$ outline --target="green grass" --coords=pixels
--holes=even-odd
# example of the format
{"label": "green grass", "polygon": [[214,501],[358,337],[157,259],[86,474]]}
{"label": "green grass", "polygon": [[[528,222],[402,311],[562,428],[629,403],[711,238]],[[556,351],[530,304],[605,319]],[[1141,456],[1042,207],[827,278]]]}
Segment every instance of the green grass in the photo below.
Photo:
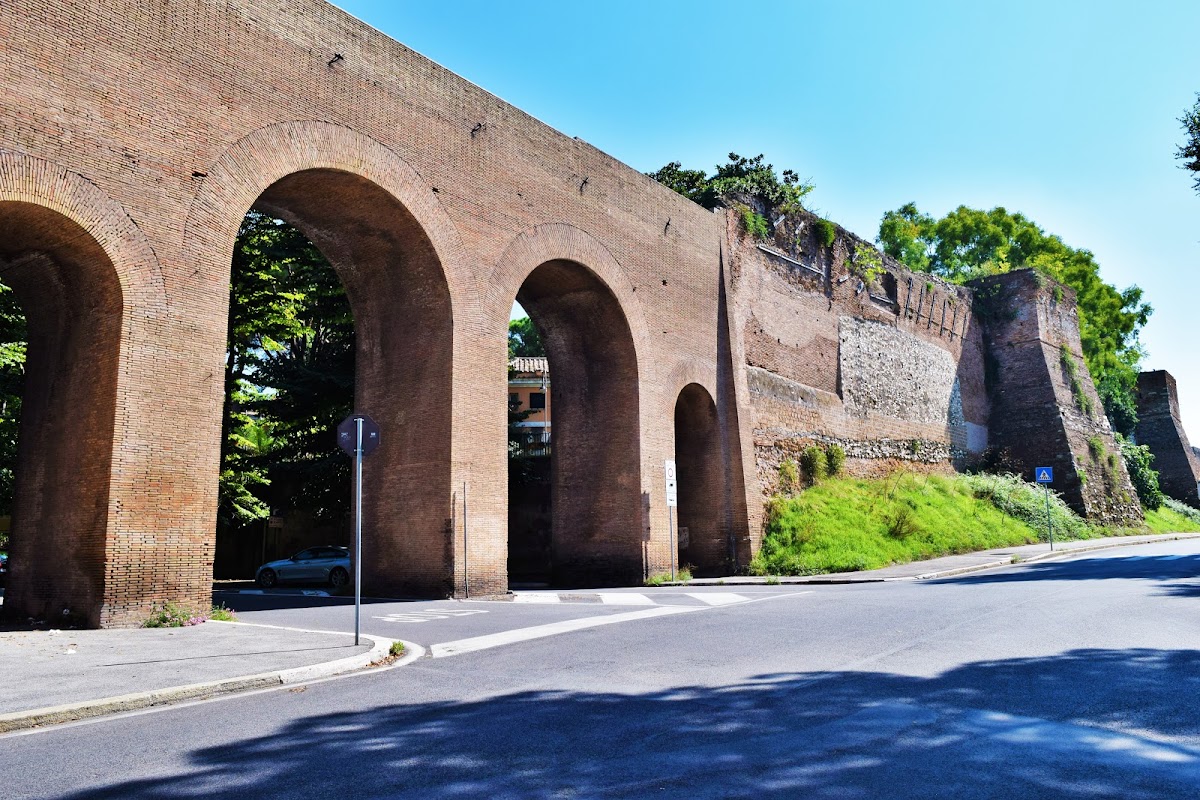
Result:
{"label": "green grass", "polygon": [[[922,476],[899,471],[885,479],[830,478],[796,496],[776,496],[768,502],[766,531],[761,549],[750,565],[752,575],[801,575],[864,570],[959,553],[1048,541],[1045,490],[1011,475]],[[1135,534],[1200,531],[1200,511],[1169,499],[1160,509],[1145,512],[1145,525],[1135,528],[1102,528],[1083,521],[1054,492],[1050,493],[1050,515],[1055,541]]]}
{"label": "green grass", "polygon": [[1146,526],[1155,533],[1194,532],[1200,531],[1200,522],[1165,504],[1158,509],[1145,511]]}
{"label": "green grass", "polygon": [[[897,473],[881,481],[850,478],[829,479],[793,498],[774,497],[768,505],[768,522],[762,548],[749,567],[752,573],[761,575],[799,575],[864,570],[940,556],[1048,540],[1045,524],[1045,498],[1039,489],[1012,476],[921,476],[909,473]],[[1084,523],[1053,494],[1051,507],[1056,539],[1088,538],[1106,533]]]}

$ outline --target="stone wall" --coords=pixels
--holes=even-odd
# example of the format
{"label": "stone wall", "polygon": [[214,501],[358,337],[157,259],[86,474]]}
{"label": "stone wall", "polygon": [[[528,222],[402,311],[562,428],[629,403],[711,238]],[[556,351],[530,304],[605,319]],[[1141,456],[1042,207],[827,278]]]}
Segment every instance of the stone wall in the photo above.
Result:
{"label": "stone wall", "polygon": [[1164,493],[1175,499],[1200,508],[1200,497],[1197,490],[1200,483],[1200,453],[1190,445],[1180,420],[1179,406],[1175,380],[1169,372],[1161,371],[1141,372],[1138,378],[1137,387],[1139,420],[1135,433],[1135,442],[1149,447],[1154,457],[1153,467],[1159,472],[1160,485]]}
{"label": "stone wall", "polygon": [[990,440],[1020,474],[1030,476],[1035,467],[1049,466],[1055,469],[1054,487],[1074,509],[1091,519],[1110,524],[1136,524],[1142,519],[1141,507],[1083,358],[1074,292],[1027,269],[971,282],[978,314],[984,322],[989,395],[992,403]]}
{"label": "stone wall", "polygon": [[731,255],[736,317],[742,332],[747,400],[753,429],[756,465],[761,491],[774,491],[779,464],[812,444],[839,444],[846,452],[849,472],[874,476],[898,467],[947,472],[979,458],[987,447],[989,406],[984,387],[982,342],[971,312],[971,292],[927,275],[914,274],[889,257],[879,255],[882,271],[867,284],[857,272],[856,253],[875,250],[874,246],[839,227],[830,246],[819,240],[816,217],[804,212],[777,220],[771,241],[758,241],[742,232],[740,211],[731,209],[727,218],[727,240]]}

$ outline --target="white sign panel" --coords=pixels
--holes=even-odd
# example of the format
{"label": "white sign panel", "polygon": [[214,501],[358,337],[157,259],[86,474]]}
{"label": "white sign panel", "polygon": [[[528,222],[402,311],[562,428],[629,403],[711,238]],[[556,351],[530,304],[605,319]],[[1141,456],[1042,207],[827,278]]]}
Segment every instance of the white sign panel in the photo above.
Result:
{"label": "white sign panel", "polygon": [[669,507],[678,507],[678,502],[677,481],[676,464],[674,460],[667,460],[665,463],[665,489],[666,505]]}

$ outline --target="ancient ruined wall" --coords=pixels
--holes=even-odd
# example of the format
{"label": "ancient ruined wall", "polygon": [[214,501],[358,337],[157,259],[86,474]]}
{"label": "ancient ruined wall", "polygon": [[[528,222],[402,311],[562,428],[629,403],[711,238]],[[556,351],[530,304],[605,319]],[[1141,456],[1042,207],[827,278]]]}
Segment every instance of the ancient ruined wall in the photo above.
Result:
{"label": "ancient ruined wall", "polygon": [[924,275],[913,274],[887,256],[880,256],[880,271],[864,281],[855,260],[856,251],[876,252],[873,246],[838,227],[830,245],[821,240],[816,219],[805,212],[775,221],[772,240],[759,241],[742,231],[740,211],[730,210],[727,221],[736,322],[742,334],[747,403],[753,433],[757,472],[762,490],[769,493],[775,485],[779,463],[809,445],[837,443],[847,451],[847,469],[857,474],[879,474],[902,464],[908,468],[946,470],[964,464],[987,448],[988,405],[984,388],[982,341],[972,316],[970,291]]}
{"label": "ancient ruined wall", "polygon": [[1024,476],[1038,466],[1055,467],[1054,487],[1079,512],[1102,523],[1131,524],[1142,520],[1141,508],[1082,356],[1075,293],[1027,269],[971,282],[976,306],[985,325],[988,388],[992,404],[990,438],[993,446],[1004,452],[1005,460]]}
{"label": "ancient ruined wall", "polygon": [[1159,472],[1160,486],[1166,495],[1199,508],[1198,486],[1200,482],[1200,452],[1191,446],[1181,423],[1175,379],[1169,372],[1161,371],[1142,372],[1138,377],[1137,394],[1139,420],[1135,433],[1136,442],[1149,447],[1155,458],[1152,466]]}

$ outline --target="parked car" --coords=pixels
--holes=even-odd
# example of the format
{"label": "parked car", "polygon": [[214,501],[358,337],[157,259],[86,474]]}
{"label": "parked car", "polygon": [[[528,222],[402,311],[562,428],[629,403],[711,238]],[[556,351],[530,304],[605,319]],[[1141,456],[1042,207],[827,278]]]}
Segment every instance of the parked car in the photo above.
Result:
{"label": "parked car", "polygon": [[335,588],[344,587],[350,580],[350,555],[348,547],[322,546],[304,550],[288,558],[269,562],[257,568],[255,580],[259,586],[270,588],[280,583],[325,583]]}
{"label": "parked car", "polygon": [[8,557],[7,553],[0,553],[0,586],[4,586],[7,572]]}

